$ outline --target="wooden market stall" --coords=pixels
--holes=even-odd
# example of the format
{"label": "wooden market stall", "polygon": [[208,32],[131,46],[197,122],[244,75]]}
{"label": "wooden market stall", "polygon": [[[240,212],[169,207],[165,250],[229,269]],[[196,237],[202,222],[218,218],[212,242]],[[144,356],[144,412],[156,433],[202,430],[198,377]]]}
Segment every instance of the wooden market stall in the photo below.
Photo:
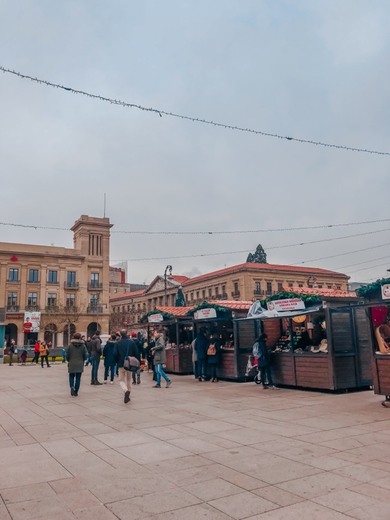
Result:
{"label": "wooden market stall", "polygon": [[390,407],[390,278],[377,280],[377,281],[371,284],[364,286],[357,290],[358,295],[364,298],[365,302],[367,318],[370,326],[372,340],[371,357],[374,393],[385,396],[385,400],[381,403],[384,407]]}
{"label": "wooden market stall", "polygon": [[[200,328],[204,328],[208,337],[213,333],[217,333],[221,342],[220,360],[217,369],[217,375],[219,379],[235,381],[246,381],[245,374],[248,358],[248,349],[240,349],[240,342],[252,345],[257,333],[257,323],[243,323],[239,325],[236,319],[245,317],[253,302],[247,301],[210,300],[192,309],[189,313],[192,317],[194,325],[194,332],[195,338]],[[240,334],[237,333],[240,328]]]}
{"label": "wooden market stall", "polygon": [[148,326],[148,337],[150,341],[150,330],[157,325],[163,326],[166,332],[167,343],[166,346],[166,372],[176,374],[189,374],[193,373],[191,343],[193,339],[193,323],[191,318],[186,315],[193,307],[173,307],[157,306],[156,309],[148,313],[142,318],[141,322],[147,322]]}
{"label": "wooden market stall", "polygon": [[[353,294],[345,291],[325,289],[289,288],[289,292],[285,291],[261,303],[263,307],[268,303],[268,311],[258,315],[257,319],[261,324],[260,328],[268,335],[267,343],[272,350],[272,361],[275,384],[293,387],[318,389],[335,391],[353,389],[368,389],[372,383],[370,361],[371,335],[364,308],[358,305],[359,299]],[[301,301],[297,308],[283,306],[282,302],[296,299]]]}

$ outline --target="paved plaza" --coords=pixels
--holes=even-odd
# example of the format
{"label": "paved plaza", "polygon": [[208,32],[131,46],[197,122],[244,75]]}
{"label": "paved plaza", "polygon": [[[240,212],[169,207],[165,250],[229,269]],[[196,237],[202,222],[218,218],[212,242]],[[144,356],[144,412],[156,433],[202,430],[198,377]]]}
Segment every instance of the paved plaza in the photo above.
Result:
{"label": "paved plaza", "polygon": [[90,386],[90,367],[86,368],[78,397],[70,397],[67,382],[67,366],[58,363],[50,368],[0,365],[0,520],[27,520],[227,520],[234,519],[263,520],[390,520],[390,410],[380,406],[381,398],[370,391],[336,395],[287,389],[265,390],[253,383],[198,382],[189,376],[174,376],[171,388],[154,389],[151,374],[142,374],[142,383],[133,389],[130,403],[125,405],[117,379],[114,385]]}

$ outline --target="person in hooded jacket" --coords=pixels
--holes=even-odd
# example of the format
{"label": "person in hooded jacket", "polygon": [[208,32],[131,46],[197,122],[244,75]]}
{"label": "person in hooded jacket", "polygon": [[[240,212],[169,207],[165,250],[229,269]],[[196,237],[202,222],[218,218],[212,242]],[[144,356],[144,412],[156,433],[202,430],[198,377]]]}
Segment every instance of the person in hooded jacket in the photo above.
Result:
{"label": "person in hooded jacket", "polygon": [[82,341],[80,333],[74,333],[70,344],[67,350],[66,357],[68,364],[69,381],[70,391],[72,396],[78,396],[79,388],[80,388],[81,376],[83,372],[85,360],[87,359],[88,353],[84,341]]}
{"label": "person in hooded jacket", "polygon": [[103,349],[104,365],[104,382],[106,385],[108,378],[109,373],[110,375],[110,383],[113,384],[115,375],[116,367],[116,363],[114,353],[116,342],[116,333],[111,334],[111,335]]}

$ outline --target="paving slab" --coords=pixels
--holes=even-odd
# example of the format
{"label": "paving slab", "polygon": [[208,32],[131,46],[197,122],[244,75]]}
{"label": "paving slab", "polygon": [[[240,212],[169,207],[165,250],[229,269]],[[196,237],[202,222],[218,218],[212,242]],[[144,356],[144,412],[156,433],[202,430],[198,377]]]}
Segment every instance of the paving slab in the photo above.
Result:
{"label": "paving slab", "polygon": [[276,392],[265,392],[253,383],[219,382],[217,386],[207,382],[200,383],[190,376],[173,376],[171,389],[153,389],[152,374],[141,374],[142,383],[132,389],[130,403],[126,404],[116,378],[114,385],[90,386],[89,366],[84,373],[78,398],[69,393],[66,364],[53,364],[49,372],[33,365],[22,369],[0,364],[0,520],[195,520],[303,520],[390,519],[390,410],[380,406],[381,398],[370,391],[338,394],[282,389]]}

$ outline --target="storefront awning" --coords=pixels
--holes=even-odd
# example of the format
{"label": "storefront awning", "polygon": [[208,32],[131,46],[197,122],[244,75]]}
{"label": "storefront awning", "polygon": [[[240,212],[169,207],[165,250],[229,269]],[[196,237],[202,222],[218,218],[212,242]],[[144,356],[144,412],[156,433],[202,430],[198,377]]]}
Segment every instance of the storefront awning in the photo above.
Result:
{"label": "storefront awning", "polygon": [[260,319],[285,318],[291,318],[297,316],[305,315],[314,313],[318,312],[322,309],[322,305],[315,306],[309,307],[305,309],[293,311],[285,311],[267,310],[259,306],[253,305],[249,311],[247,317],[242,319]]}

